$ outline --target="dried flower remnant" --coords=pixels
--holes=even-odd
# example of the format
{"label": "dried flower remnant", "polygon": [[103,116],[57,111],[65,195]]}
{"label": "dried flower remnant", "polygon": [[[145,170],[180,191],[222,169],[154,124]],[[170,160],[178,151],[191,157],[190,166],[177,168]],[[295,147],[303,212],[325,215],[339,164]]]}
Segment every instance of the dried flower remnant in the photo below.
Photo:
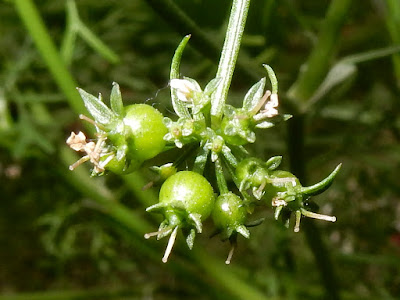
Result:
{"label": "dried flower remnant", "polygon": [[87,142],[86,137],[84,133],[80,131],[77,135],[73,131],[66,142],[72,149],[78,152],[83,152],[87,154],[69,167],[70,170],[74,170],[78,166],[83,163],[89,160],[94,166],[94,171],[97,173],[101,173],[105,171],[104,167],[100,163],[100,159],[104,151],[104,146],[105,138],[100,137],[96,143],[92,142]]}

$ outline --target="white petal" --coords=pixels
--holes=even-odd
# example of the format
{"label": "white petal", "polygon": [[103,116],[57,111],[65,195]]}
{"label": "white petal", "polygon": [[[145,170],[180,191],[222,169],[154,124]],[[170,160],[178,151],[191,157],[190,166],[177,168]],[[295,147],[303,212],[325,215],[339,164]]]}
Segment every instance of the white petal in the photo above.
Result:
{"label": "white petal", "polygon": [[182,79],[172,79],[170,82],[170,86],[173,88],[177,89],[181,92],[185,94],[188,94],[197,88],[190,82],[190,81]]}

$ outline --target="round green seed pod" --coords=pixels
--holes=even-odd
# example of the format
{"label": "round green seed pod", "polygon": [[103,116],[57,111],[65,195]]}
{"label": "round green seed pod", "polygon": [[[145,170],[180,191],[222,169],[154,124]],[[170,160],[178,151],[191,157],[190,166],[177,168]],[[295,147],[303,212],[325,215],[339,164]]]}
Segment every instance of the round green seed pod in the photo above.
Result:
{"label": "round green seed pod", "polygon": [[[127,155],[143,161],[154,157],[160,153],[164,149],[165,145],[164,137],[168,130],[163,122],[163,115],[158,110],[151,106],[146,104],[135,104],[125,107],[125,115],[123,119],[123,122],[125,126],[124,131],[124,135],[128,149]],[[113,146],[118,147],[118,144]]]}
{"label": "round green seed pod", "polygon": [[217,230],[221,232],[222,239],[228,239],[233,235],[239,233],[248,238],[250,234],[244,225],[247,215],[247,210],[242,201],[240,197],[235,194],[231,192],[227,193],[219,196],[216,201],[214,207],[212,214],[212,218],[214,223]]}

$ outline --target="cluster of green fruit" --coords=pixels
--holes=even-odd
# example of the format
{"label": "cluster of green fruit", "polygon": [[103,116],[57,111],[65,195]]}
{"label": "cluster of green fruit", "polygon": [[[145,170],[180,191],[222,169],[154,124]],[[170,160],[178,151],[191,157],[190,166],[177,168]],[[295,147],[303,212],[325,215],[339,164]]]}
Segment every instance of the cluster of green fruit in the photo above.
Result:
{"label": "cluster of green fruit", "polygon": [[[212,119],[210,98],[220,83],[220,78],[214,79],[202,90],[197,82],[190,78],[171,78],[170,82],[172,103],[178,119],[174,121],[164,116],[155,108],[146,104],[135,104],[124,107],[118,84],[114,83],[110,98],[110,108],[103,103],[101,96],[97,97],[78,89],[87,109],[94,119],[80,116],[94,125],[97,132],[97,142],[88,141],[82,132],[74,133],[68,138],[67,143],[73,150],[84,152],[85,156],[70,167],[71,170],[88,160],[94,165],[92,175],[101,175],[109,171],[118,174],[126,174],[137,170],[144,162],[171,148],[180,148],[187,158],[191,155],[195,156],[191,170],[179,170],[183,159],[152,167],[163,181],[160,191],[158,203],[147,208],[147,211],[162,214],[165,218],[156,232],[146,234],[145,239],[155,235],[159,239],[171,235],[162,261],[166,262],[171,252],[178,230],[183,231],[188,247],[192,248],[196,234],[202,233],[202,223],[211,216],[217,232],[221,234],[222,240],[230,240],[232,247],[225,263],[230,263],[238,234],[246,238],[250,236],[248,227],[262,222],[247,223],[247,218],[256,208],[266,204],[275,207],[275,218],[280,219],[289,226],[290,215],[295,214],[295,232],[299,231],[300,220],[303,216],[335,222],[336,218],[315,213],[305,209],[310,197],[324,191],[329,187],[340,168],[340,164],[326,179],[312,186],[303,187],[296,176],[286,171],[278,170],[282,157],[277,155],[266,161],[251,157],[243,146],[256,141],[255,128],[271,128],[277,123],[289,119],[291,115],[280,115],[277,109],[278,105],[277,83],[275,75],[269,66],[265,66],[272,84],[272,91],[265,91],[266,78],[261,79],[246,93],[241,109],[226,105],[221,120]],[[229,190],[226,179],[227,173],[238,189],[235,193]],[[215,176],[204,177],[206,167],[214,168]]]}

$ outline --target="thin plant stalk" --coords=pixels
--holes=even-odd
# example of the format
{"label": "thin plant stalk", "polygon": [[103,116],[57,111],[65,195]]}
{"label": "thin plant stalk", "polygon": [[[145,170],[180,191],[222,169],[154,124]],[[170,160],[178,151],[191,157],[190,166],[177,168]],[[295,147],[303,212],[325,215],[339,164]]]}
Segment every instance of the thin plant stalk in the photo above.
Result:
{"label": "thin plant stalk", "polygon": [[334,56],[340,31],[345,21],[353,0],[333,0],[330,5],[320,32],[318,36],[318,40],[309,57],[305,65],[304,71],[301,71],[297,80],[289,90],[287,96],[299,107],[307,104],[307,102],[311,97],[327,74],[329,67],[332,62],[330,59]]}
{"label": "thin plant stalk", "polygon": [[[220,48],[219,43],[214,42],[214,40],[209,38],[209,35],[198,26],[194,20],[188,15],[172,0],[145,0],[148,5],[168,24],[178,33],[183,36],[188,34],[192,35],[190,46],[193,47],[203,55],[203,56],[208,58],[214,62],[218,62],[220,54]],[[254,63],[254,60],[244,53],[243,53],[236,63],[236,70],[240,72],[244,76],[250,78],[254,81],[259,80],[260,77],[264,75],[261,68],[257,69],[258,65]]]}
{"label": "thin plant stalk", "polygon": [[[310,99],[328,72],[330,63],[329,59],[334,55],[339,34],[341,28],[344,23],[352,1],[350,0],[333,0],[330,5],[319,35],[318,41],[311,53],[306,63],[306,68],[304,72],[300,73],[298,79],[289,90],[287,95],[294,105],[297,106],[297,110],[301,112],[301,108],[307,106]],[[316,225],[308,220],[305,220],[303,227],[305,233],[305,237],[314,256],[316,264],[320,271],[322,282],[326,290],[327,298],[335,300],[340,299],[339,287],[337,283],[337,277],[327,248]],[[293,171],[304,185],[306,183],[305,160],[306,159],[304,146],[305,138],[305,121],[306,115],[296,115],[288,124],[288,149],[292,173]]]}
{"label": "thin plant stalk", "polygon": [[74,45],[75,40],[77,35],[80,35],[82,39],[86,41],[88,45],[92,47],[97,53],[101,55],[107,60],[111,63],[119,63],[119,59],[118,55],[99,39],[81,20],[79,16],[78,11],[76,4],[74,0],[68,0],[66,4],[67,14],[67,19],[66,32],[61,48],[61,53],[66,62],[69,64],[71,63]]}
{"label": "thin plant stalk", "polygon": [[224,45],[222,51],[218,68],[216,78],[221,78],[221,82],[211,97],[211,109],[212,123],[213,127],[217,127],[222,117],[224,107],[230,86],[236,62],[240,47],[250,2],[250,0],[234,0],[232,6],[231,13],[226,34]]}
{"label": "thin plant stalk", "polygon": [[57,84],[66,97],[70,105],[76,113],[80,114],[86,112],[84,105],[76,89],[77,84],[66,67],[43,21],[36,6],[32,0],[15,0],[14,2],[19,16],[27,29],[44,61],[54,78]]}
{"label": "thin plant stalk", "polygon": [[[399,45],[400,43],[400,2],[397,0],[386,0],[386,25],[389,32],[392,40],[395,45]],[[396,54],[392,56],[393,65],[397,83],[397,87],[400,88],[400,54]]]}

